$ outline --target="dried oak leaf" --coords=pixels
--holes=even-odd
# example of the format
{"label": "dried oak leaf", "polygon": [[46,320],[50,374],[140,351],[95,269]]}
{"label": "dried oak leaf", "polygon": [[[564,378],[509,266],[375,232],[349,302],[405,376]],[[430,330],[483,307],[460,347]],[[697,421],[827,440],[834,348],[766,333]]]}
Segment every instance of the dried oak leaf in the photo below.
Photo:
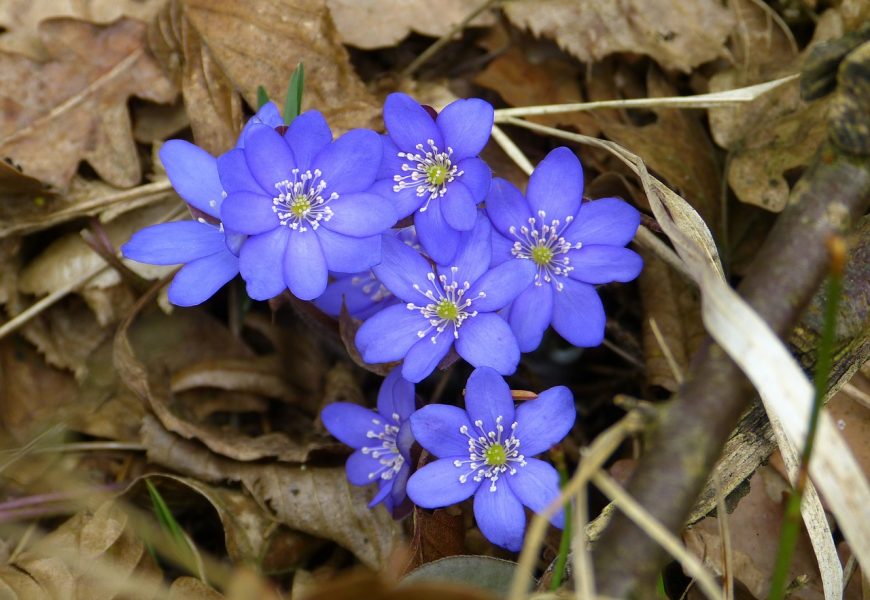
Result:
{"label": "dried oak leaf", "polygon": [[[469,5],[468,0],[441,0],[437,6],[437,10],[432,10],[432,3],[428,0],[326,0],[340,38],[346,44],[364,49],[388,48],[395,45],[413,31],[430,37],[440,37],[449,33],[454,26],[462,21],[474,7]],[[470,22],[469,26],[487,26],[494,22],[494,14],[485,11]],[[422,13],[427,18],[419,18]]]}
{"label": "dried oak leaf", "polygon": [[21,167],[22,173],[55,188],[64,189],[74,174],[80,160],[86,160],[103,179],[116,186],[129,187],[140,181],[141,170],[132,131],[127,104],[130,95],[160,103],[172,101],[176,91],[145,49],[145,24],[125,18],[103,27],[68,18],[43,21],[39,27],[40,36],[51,59],[47,62],[38,62],[21,55],[0,52],[0,72],[4,73],[0,89],[0,157]]}
{"label": "dried oak leaf", "polygon": [[306,107],[312,106],[323,112],[336,131],[373,124],[380,107],[355,72],[346,49],[341,45],[324,0],[268,0],[245,4],[227,0],[172,0],[160,14],[149,31],[149,43],[164,67],[181,86],[197,143],[214,154],[226,151],[235,141],[241,120],[240,94],[250,106],[257,106],[257,89],[261,84],[275,102],[282,106],[290,77],[298,62],[303,62],[307,71],[315,76],[306,78],[304,101]]}
{"label": "dried oak leaf", "polygon": [[4,30],[0,38],[0,50],[4,50],[24,54],[38,60],[44,60],[48,57],[39,35],[38,26],[44,20],[61,17],[72,17],[98,24],[107,24],[121,17],[128,17],[147,22],[163,4],[164,0],[88,0],[71,2],[67,0],[4,0],[0,5],[0,26]]}
{"label": "dried oak leaf", "polygon": [[599,0],[595,2],[578,2],[574,0],[550,0],[544,5],[536,0],[517,0],[505,4],[504,10],[510,20],[518,26],[530,29],[536,35],[554,38],[563,49],[585,62],[593,62],[615,52],[631,52],[649,55],[664,68],[688,72],[698,65],[725,55],[724,41],[734,25],[734,20],[730,12],[717,0],[690,0],[682,2],[672,2],[668,0]]}

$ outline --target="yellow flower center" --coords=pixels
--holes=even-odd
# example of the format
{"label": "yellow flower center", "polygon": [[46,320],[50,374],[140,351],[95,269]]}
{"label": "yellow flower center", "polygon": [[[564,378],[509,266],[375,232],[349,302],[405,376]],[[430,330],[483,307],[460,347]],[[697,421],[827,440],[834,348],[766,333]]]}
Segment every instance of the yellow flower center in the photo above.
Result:
{"label": "yellow flower center", "polygon": [[289,208],[294,217],[299,218],[305,217],[311,209],[311,203],[308,198],[304,197],[297,197],[292,203]]}
{"label": "yellow flower center", "polygon": [[438,303],[436,307],[436,313],[439,318],[450,321],[455,321],[459,315],[459,311],[455,303],[446,298]]}
{"label": "yellow flower center", "polygon": [[484,456],[486,464],[490,466],[499,466],[504,465],[507,461],[507,454],[504,446],[499,443],[495,443],[484,450]]}
{"label": "yellow flower center", "polygon": [[425,169],[428,183],[435,185],[440,185],[444,183],[448,175],[448,171],[442,164],[434,164]]}
{"label": "yellow flower center", "polygon": [[531,259],[539,266],[545,266],[550,263],[554,256],[553,250],[546,246],[542,245],[537,245],[531,249]]}

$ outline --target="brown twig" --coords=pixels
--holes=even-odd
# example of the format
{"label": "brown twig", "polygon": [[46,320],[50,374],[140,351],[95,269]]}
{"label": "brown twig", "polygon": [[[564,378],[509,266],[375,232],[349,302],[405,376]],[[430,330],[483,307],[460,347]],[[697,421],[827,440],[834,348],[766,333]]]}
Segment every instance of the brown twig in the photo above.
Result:
{"label": "brown twig", "polygon": [[[829,257],[825,242],[832,234],[844,234],[850,224],[866,211],[870,197],[870,164],[866,158],[847,155],[826,144],[796,187],[790,204],[780,217],[738,290],[747,301],[780,337],[789,333],[824,277]],[[696,356],[687,379],[651,434],[648,451],[638,465],[628,490],[652,515],[674,533],[681,530],[727,439],[753,395],[752,386],[737,366],[718,345],[708,339]],[[612,597],[625,597],[652,589],[667,556],[643,531],[622,515],[616,515],[597,546],[594,558],[599,593]]]}

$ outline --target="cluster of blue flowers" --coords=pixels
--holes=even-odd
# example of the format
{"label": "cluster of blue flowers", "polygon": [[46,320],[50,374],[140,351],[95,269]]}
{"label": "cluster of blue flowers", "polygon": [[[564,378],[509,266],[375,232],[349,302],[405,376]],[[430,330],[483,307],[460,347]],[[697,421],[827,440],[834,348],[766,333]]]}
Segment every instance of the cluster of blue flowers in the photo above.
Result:
{"label": "cluster of blue flowers", "polygon": [[[493,542],[515,550],[521,542],[525,507],[540,511],[559,492],[554,468],[532,457],[565,437],[575,418],[573,399],[566,388],[554,388],[515,409],[503,376],[515,373],[521,353],[536,350],[550,324],[566,341],[581,347],[597,346],[604,338],[605,312],[594,285],[635,279],[642,267],[641,257],[625,247],[637,231],[640,213],[624,201],[612,198],[583,202],[583,170],[574,152],[562,146],[550,152],[532,173],[525,195],[508,181],[495,177],[479,155],[491,137],[493,106],[480,99],[457,100],[437,114],[403,93],[390,94],[384,106],[385,135],[361,128],[335,138],[321,113],[311,109],[285,124],[274,104],[267,102],[245,126],[235,148],[216,158],[191,143],[171,139],[159,154],[175,190],[189,204],[195,219],[155,225],[137,232],[121,249],[125,257],[150,264],[183,265],[169,286],[169,301],[182,306],[198,305],[240,273],[253,300],[266,300],[288,291],[335,317],[344,309],[363,321],[354,341],[366,363],[403,362],[384,382],[376,413],[355,405],[337,404],[325,408],[322,421],[334,436],[356,449],[346,464],[351,483],[380,485],[372,504],[383,503],[396,515],[407,512],[409,499],[421,507],[445,506],[473,496],[479,528]],[[433,404],[415,412],[414,389],[453,350],[476,369],[467,385],[466,410]],[[410,450],[414,440],[439,459],[412,474]]]}

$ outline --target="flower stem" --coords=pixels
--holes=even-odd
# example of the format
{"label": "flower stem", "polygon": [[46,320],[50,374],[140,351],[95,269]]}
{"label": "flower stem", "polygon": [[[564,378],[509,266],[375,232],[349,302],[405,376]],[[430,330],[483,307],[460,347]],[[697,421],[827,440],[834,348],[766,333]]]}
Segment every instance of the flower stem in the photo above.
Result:
{"label": "flower stem", "polygon": [[[558,589],[562,582],[566,568],[568,557],[570,550],[572,517],[571,512],[571,502],[566,502],[564,506],[565,517],[564,522],[565,523],[561,538],[558,556],[554,568],[553,575],[550,585],[550,589],[554,591]],[[557,446],[550,450],[550,455],[554,463],[559,474],[560,488],[564,488],[569,479],[569,475],[565,461],[565,456],[560,446]]]}
{"label": "flower stem", "polygon": [[784,513],[779,545],[768,600],[781,600],[785,595],[790,564],[800,530],[800,506],[808,478],[809,463],[812,454],[817,427],[831,369],[836,323],[837,311],[842,290],[842,277],[846,253],[843,239],[835,235],[828,242],[830,254],[830,270],[827,286],[827,298],[822,329],[819,342],[814,381],[815,393],[808,429],[806,442],[801,458],[801,462],[793,493],[789,496]]}

